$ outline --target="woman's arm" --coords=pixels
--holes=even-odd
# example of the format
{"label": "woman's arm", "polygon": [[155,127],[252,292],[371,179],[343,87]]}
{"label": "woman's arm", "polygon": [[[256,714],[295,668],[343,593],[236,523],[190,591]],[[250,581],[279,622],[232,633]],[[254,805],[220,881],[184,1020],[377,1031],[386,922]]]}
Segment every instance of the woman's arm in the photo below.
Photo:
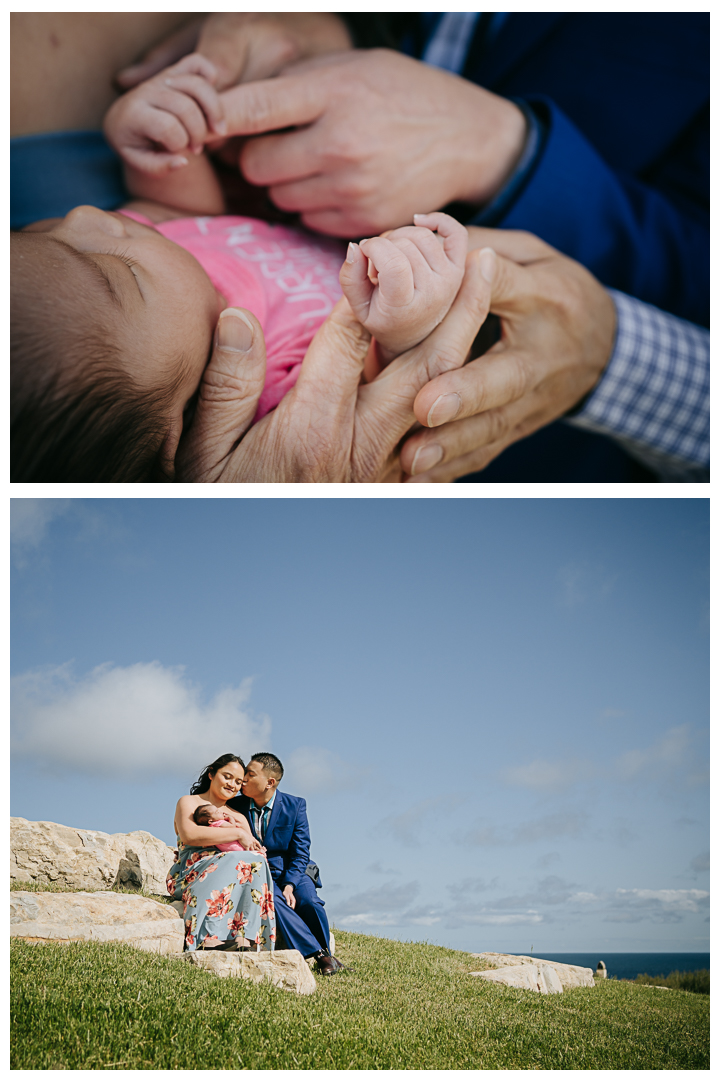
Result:
{"label": "woman's arm", "polygon": [[[177,805],[175,817],[175,826],[176,832],[183,844],[193,847],[215,847],[218,842],[226,843],[236,841],[244,844],[249,837],[257,845],[248,827],[242,828],[224,828],[221,835],[216,829],[206,826],[200,826],[195,823],[192,816],[198,805],[197,797],[188,795],[180,798]],[[258,848],[249,848],[250,851]]]}

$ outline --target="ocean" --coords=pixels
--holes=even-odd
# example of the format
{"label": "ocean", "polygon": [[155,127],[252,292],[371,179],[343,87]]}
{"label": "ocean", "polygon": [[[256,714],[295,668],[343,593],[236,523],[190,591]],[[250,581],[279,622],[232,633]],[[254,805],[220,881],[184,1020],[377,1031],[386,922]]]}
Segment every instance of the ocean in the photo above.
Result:
{"label": "ocean", "polygon": [[595,953],[537,953],[538,958],[596,969],[598,961],[603,960],[607,969],[608,977],[633,980],[639,974],[646,974],[652,976],[668,975],[671,971],[690,972],[710,968],[710,953],[611,953],[599,951]]}

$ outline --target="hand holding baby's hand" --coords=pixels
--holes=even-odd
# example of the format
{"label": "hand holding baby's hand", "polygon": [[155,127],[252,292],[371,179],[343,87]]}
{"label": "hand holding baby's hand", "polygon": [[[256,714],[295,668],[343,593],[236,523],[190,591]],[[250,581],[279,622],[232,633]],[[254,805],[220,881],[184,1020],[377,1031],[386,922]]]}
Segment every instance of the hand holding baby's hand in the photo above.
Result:
{"label": "hand holding baby's hand", "polygon": [[217,71],[211,62],[199,54],[191,54],[115,101],[105,117],[104,128],[107,139],[128,164],[144,173],[158,176],[189,163],[182,151],[201,154],[205,141],[226,134],[223,109],[220,98],[213,85]]}
{"label": "hand holding baby's hand", "polygon": [[467,230],[449,215],[437,212],[426,215],[415,215],[416,226],[403,227],[349,246],[347,258],[340,272],[340,284],[357,318],[372,334],[380,346],[384,363],[422,341],[443,319],[457,294],[464,275],[468,238]]}

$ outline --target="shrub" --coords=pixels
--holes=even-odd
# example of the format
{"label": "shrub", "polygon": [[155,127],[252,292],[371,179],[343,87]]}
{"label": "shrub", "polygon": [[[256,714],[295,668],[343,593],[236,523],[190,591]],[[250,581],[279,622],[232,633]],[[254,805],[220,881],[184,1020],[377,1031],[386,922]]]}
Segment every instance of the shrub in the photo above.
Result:
{"label": "shrub", "polygon": [[674,989],[709,995],[710,991],[710,972],[706,968],[698,971],[688,972],[673,971],[666,977],[662,975],[652,977],[646,974],[639,974],[634,981],[638,984],[664,986]]}

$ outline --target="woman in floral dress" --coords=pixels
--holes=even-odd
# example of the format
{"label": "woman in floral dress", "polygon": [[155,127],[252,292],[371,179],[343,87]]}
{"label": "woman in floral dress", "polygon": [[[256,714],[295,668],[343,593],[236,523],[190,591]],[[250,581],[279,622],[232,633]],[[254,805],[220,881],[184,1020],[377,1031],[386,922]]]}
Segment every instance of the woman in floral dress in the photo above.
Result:
{"label": "woman in floral dress", "polygon": [[[262,846],[253,836],[246,819],[232,811],[228,811],[237,822],[237,827],[215,828],[196,824],[192,815],[199,805],[207,803],[224,808],[227,801],[240,793],[245,770],[243,761],[235,755],[225,754],[207,767],[191,789],[191,793],[178,801],[174,822],[178,845],[177,859],[168,874],[167,889],[172,898],[184,900],[185,949],[237,949],[255,947],[273,950],[276,937],[272,879]],[[216,844],[222,842],[223,846],[237,840],[245,850],[218,851]]]}

